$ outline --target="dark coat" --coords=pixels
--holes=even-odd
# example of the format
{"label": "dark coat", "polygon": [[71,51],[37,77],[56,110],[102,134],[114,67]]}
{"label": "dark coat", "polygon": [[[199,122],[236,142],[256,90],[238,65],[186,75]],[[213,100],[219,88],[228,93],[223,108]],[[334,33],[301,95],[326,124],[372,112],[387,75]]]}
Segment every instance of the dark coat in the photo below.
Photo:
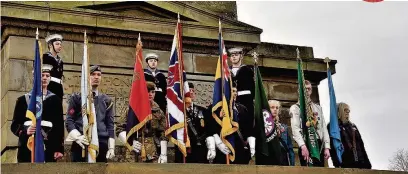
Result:
{"label": "dark coat", "polygon": [[[64,153],[64,126],[63,113],[61,99],[53,93],[49,92],[43,101],[43,107],[42,120],[51,122],[53,125],[51,129],[47,134],[47,138],[44,139],[45,151],[45,162],[54,162],[54,153],[57,152]],[[27,128],[29,127],[24,126],[24,122],[31,120],[26,117],[27,107],[28,107],[27,102],[29,99],[30,93],[21,96],[17,99],[14,112],[13,119],[11,126],[11,130],[13,134],[19,137],[18,150],[17,156],[18,162],[31,162],[31,151],[27,147],[27,142],[29,137],[27,134]]]}

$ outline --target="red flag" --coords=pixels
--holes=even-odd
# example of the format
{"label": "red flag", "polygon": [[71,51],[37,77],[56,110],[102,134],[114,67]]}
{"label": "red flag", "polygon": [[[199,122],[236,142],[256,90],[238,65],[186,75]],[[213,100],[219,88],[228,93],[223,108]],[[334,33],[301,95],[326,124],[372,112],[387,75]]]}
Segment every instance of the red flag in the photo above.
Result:
{"label": "red flag", "polygon": [[129,99],[129,109],[128,113],[126,131],[127,129],[127,139],[128,143],[126,145],[130,151],[134,149],[130,145],[131,141],[135,138],[129,138],[136,132],[145,125],[148,121],[152,119],[150,102],[148,96],[148,92],[145,79],[144,74],[142,63],[143,56],[142,51],[142,43],[139,35],[138,42],[136,48],[136,58],[135,62],[133,79],[131,91]]}

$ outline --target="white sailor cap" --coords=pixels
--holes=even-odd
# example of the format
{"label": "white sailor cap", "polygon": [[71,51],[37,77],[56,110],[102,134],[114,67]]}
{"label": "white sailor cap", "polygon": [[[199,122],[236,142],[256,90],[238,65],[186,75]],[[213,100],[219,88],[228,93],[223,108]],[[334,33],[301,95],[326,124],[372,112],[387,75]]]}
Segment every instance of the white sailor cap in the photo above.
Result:
{"label": "white sailor cap", "polygon": [[47,43],[57,41],[62,41],[63,37],[61,35],[57,34],[53,34],[48,36],[45,38],[45,39]]}
{"label": "white sailor cap", "polygon": [[50,72],[52,70],[53,66],[49,64],[43,64],[42,68],[42,72]]}
{"label": "white sailor cap", "polygon": [[145,57],[145,61],[148,61],[150,59],[156,59],[158,62],[158,58],[159,56],[155,53],[148,53]]}
{"label": "white sailor cap", "polygon": [[243,48],[237,47],[233,47],[235,48],[231,48],[227,51],[231,54],[235,54],[238,53],[239,54],[243,54]]}

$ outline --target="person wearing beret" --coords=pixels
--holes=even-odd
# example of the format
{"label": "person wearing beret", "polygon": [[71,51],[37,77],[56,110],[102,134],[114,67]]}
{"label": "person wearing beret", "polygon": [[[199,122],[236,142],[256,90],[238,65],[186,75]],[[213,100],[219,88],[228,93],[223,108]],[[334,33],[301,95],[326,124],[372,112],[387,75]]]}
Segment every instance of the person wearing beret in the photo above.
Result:
{"label": "person wearing beret", "polygon": [[[102,77],[102,71],[99,65],[95,65],[90,68],[90,81],[92,88],[92,94],[94,102],[96,115],[96,120],[99,144],[99,152],[96,158],[96,162],[107,162],[107,159],[111,159],[115,156],[114,152],[115,146],[114,123],[114,114],[113,103],[111,98],[105,94],[101,93],[98,89],[100,85]],[[85,149],[86,145],[89,145],[89,141],[83,134],[83,120],[81,112],[81,93],[74,93],[70,99],[68,103],[66,118],[66,128],[68,133],[67,141],[72,141],[71,154],[72,158],[72,162],[86,162],[86,159],[82,155],[82,149]]]}

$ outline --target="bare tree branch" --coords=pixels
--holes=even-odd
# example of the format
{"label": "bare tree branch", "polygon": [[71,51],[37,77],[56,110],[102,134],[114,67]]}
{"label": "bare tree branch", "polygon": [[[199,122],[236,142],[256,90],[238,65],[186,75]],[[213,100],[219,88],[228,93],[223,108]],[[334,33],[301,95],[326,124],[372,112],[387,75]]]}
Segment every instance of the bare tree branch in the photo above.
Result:
{"label": "bare tree branch", "polygon": [[395,152],[393,157],[390,159],[389,160],[390,163],[388,168],[391,170],[398,171],[408,171],[408,150],[400,149],[398,149],[397,152]]}

